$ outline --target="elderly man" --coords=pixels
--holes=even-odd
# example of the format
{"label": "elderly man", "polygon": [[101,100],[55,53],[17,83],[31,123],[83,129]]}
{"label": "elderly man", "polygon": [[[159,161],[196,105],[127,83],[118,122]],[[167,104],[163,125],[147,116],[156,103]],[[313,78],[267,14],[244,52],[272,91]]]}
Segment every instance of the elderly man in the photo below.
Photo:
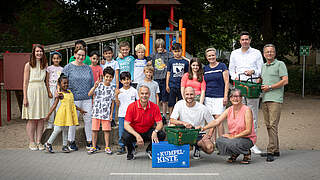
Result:
{"label": "elderly man", "polygon": [[[250,48],[251,39],[250,35],[247,31],[240,32],[240,40],[241,48],[232,51],[230,58],[229,69],[230,75],[232,80],[236,80],[239,79],[239,74],[245,74],[240,77],[242,80],[246,80],[250,77],[260,77],[261,73],[261,69],[263,64],[263,59],[260,51],[251,47]],[[254,127],[255,132],[257,132],[258,116],[259,98],[249,98],[243,97],[243,103],[250,107],[253,113]],[[261,152],[255,144],[251,149],[253,153],[260,154]]]}
{"label": "elderly man", "polygon": [[[127,154],[127,160],[134,160],[134,152],[133,154],[134,148],[133,143],[136,142],[138,146],[143,146],[145,141],[151,141],[147,148],[146,152],[150,159],[152,159],[152,142],[157,143],[165,139],[166,134],[162,131],[163,125],[159,107],[155,104],[149,101],[150,94],[150,90],[147,86],[143,85],[139,88],[138,95],[140,99],[129,105],[126,114],[124,123],[124,127],[125,131],[123,132],[122,139],[124,143],[127,148],[128,153]],[[156,128],[153,127],[156,122]]]}
{"label": "elderly man", "polygon": [[283,102],[284,86],[288,83],[288,74],[286,66],[282,61],[275,60],[276,52],[274,44],[268,44],[264,46],[263,52],[264,56],[267,61],[262,68],[262,89],[264,93],[262,101],[263,103],[262,107],[264,116],[264,120],[266,125],[269,138],[269,143],[267,149],[267,157],[266,161],[271,162],[274,160],[274,156],[280,156],[278,134],[278,126],[280,118],[281,111],[281,107]]}
{"label": "elderly man", "polygon": [[[202,128],[205,124],[205,120],[208,123],[215,119],[213,117],[209,111],[206,106],[195,101],[195,90],[191,87],[187,87],[184,92],[185,100],[181,100],[177,102],[170,117],[170,123],[176,125],[183,125],[187,128],[196,127],[201,126]],[[212,138],[213,129],[211,128],[207,134],[203,135],[203,133],[198,137],[193,156],[193,159],[200,159],[200,148],[209,155],[214,151],[214,146],[210,139]]]}

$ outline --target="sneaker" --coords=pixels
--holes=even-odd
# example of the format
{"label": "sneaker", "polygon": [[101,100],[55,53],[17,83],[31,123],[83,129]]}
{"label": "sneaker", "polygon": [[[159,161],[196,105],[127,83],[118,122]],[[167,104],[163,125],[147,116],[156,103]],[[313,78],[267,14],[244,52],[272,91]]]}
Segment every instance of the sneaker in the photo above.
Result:
{"label": "sneaker", "polygon": [[200,159],[200,150],[196,148],[195,148],[193,156],[193,159],[197,159],[196,160]]}
{"label": "sneaker", "polygon": [[105,149],[105,153],[111,155],[112,153],[111,149],[109,148],[111,147],[106,147]]}
{"label": "sneaker", "polygon": [[126,151],[125,147],[119,147],[121,148],[117,151],[117,155],[121,155],[126,153]]}
{"label": "sneaker", "polygon": [[280,155],[280,152],[274,152],[273,155],[277,157],[281,156]]}
{"label": "sneaker", "polygon": [[70,151],[68,147],[69,146],[63,146],[62,148],[62,152],[66,153],[70,153]]}
{"label": "sneaker", "polygon": [[147,151],[146,153],[150,160],[152,160],[152,151]]}
{"label": "sneaker", "polygon": [[127,156],[127,160],[134,160],[135,158],[133,153],[128,154],[130,153],[128,153]]}
{"label": "sneaker", "polygon": [[70,147],[68,147],[70,151],[78,151],[78,148],[74,140],[72,143],[71,141],[69,146]]}
{"label": "sneaker", "polygon": [[86,148],[88,150],[90,150],[92,146],[92,143],[87,143]]}
{"label": "sneaker", "polygon": [[260,154],[263,152],[255,145],[251,148],[251,152],[253,152],[255,154]]}
{"label": "sneaker", "polygon": [[38,146],[34,143],[30,143],[29,145],[29,149],[33,151],[34,151],[38,150]]}
{"label": "sneaker", "polygon": [[272,153],[268,153],[267,156],[266,162],[267,160],[267,162],[271,162],[274,161],[274,157]]}
{"label": "sneaker", "polygon": [[44,146],[46,150],[46,152],[53,153],[54,153],[53,149],[51,144],[45,143]]}
{"label": "sneaker", "polygon": [[87,153],[90,155],[96,153],[96,151],[97,151],[95,147],[91,147],[89,151]]}
{"label": "sneaker", "polygon": [[96,144],[96,150],[98,151],[102,149],[97,145]]}
{"label": "sneaker", "polygon": [[45,150],[44,144],[43,146],[40,142],[38,145],[37,143],[37,146],[40,151]]}

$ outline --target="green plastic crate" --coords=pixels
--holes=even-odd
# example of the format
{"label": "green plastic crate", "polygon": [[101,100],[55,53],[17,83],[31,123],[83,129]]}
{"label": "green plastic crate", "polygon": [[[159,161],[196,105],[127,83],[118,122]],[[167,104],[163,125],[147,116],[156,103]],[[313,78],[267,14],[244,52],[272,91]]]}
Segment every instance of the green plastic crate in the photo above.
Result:
{"label": "green plastic crate", "polygon": [[[259,98],[260,96],[261,91],[262,93],[261,87],[261,83],[256,83],[251,80],[255,79],[257,78],[252,78],[252,77],[245,81],[241,81],[240,78],[240,73],[239,75],[239,80],[234,80],[234,82],[235,88],[240,89],[242,95],[248,98]],[[249,81],[250,79],[251,81],[251,82]]]}
{"label": "green plastic crate", "polygon": [[186,128],[183,126],[169,126],[164,128],[167,134],[167,137],[168,143],[176,145],[192,144],[191,145],[196,143],[196,140],[198,136],[200,129],[190,129]]}

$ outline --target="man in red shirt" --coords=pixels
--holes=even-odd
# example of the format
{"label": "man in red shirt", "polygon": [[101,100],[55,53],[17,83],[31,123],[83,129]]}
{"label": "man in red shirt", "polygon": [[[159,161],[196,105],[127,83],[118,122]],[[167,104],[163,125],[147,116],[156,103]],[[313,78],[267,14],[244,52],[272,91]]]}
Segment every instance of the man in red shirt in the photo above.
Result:
{"label": "man in red shirt", "polygon": [[[147,148],[146,152],[150,159],[152,159],[152,142],[156,143],[165,139],[166,134],[162,130],[163,125],[159,107],[155,104],[148,100],[150,96],[150,91],[148,87],[143,85],[139,89],[138,95],[140,99],[129,105],[127,110],[124,123],[124,127],[125,131],[123,132],[122,139],[126,147],[128,152],[127,156],[127,160],[131,160],[135,158],[133,153],[134,149],[133,143],[136,142],[138,146],[143,146],[145,141],[151,141]],[[156,128],[153,127],[156,122]]]}

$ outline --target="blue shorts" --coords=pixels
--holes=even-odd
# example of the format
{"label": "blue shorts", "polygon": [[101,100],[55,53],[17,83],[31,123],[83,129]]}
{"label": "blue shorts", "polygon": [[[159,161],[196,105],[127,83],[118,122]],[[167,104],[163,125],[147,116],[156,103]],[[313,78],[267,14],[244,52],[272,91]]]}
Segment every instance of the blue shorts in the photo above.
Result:
{"label": "blue shorts", "polygon": [[168,101],[168,107],[175,107],[173,106],[177,103],[176,102],[182,99],[181,91],[180,88],[170,88],[170,91]]}
{"label": "blue shorts", "polygon": [[166,102],[168,102],[168,97],[169,95],[166,90],[166,79],[156,79],[155,81],[158,83],[160,91],[159,96],[159,101]]}

